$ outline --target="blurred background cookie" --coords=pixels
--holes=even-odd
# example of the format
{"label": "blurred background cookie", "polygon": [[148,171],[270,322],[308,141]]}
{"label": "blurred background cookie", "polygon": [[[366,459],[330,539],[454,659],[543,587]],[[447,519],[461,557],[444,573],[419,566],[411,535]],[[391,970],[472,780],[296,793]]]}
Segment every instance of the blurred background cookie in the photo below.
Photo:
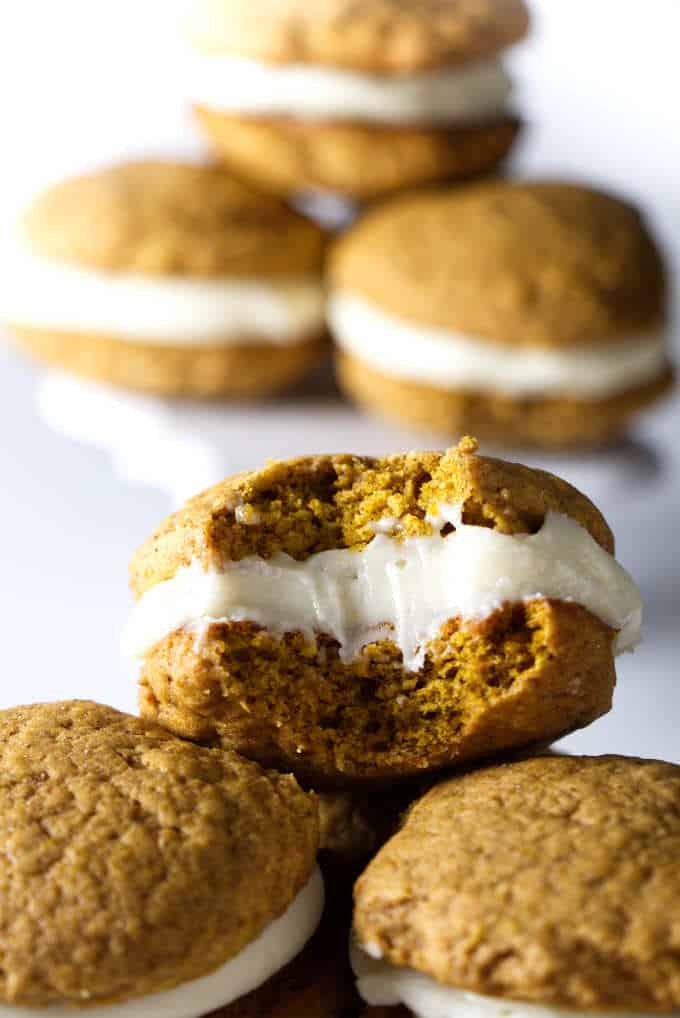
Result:
{"label": "blurred background cookie", "polygon": [[496,1015],[525,1018],[529,1016],[675,1013],[680,1004],[680,961],[677,950],[677,903],[680,898],[680,767],[667,763],[613,756],[589,757],[552,756],[487,768],[437,785],[412,808],[403,826],[367,867],[355,887],[354,927],[358,945],[354,955],[360,993],[376,1008],[365,1015],[382,1018]]}
{"label": "blurred background cookie", "polygon": [[407,776],[557,737],[594,719],[609,710],[614,682],[613,653],[636,644],[640,622],[640,598],[632,580],[614,559],[612,534],[597,508],[567,483],[545,472],[478,456],[470,439],[445,453],[408,453],[376,459],[347,455],[309,457],[277,463],[231,478],[194,498],[160,526],[133,557],[129,576],[136,603],[123,641],[126,652],[141,662],[141,712],[184,736],[201,741],[219,740],[255,759],[295,773],[316,787]]}
{"label": "blurred background cookie", "polygon": [[[178,739],[157,726],[93,702],[71,701],[14,708],[0,713],[0,819],[4,850],[0,879],[0,1001],[15,1007],[72,1006],[86,1017],[108,1004],[116,1014],[161,1014],[176,1018],[217,1013],[227,1018],[269,1013],[255,1008],[255,1002],[277,1003],[279,1015],[299,1015],[293,1004],[308,1001],[310,1018],[340,1018],[352,993],[346,962],[346,933],[334,914],[330,930],[319,927],[324,903],[323,881],[315,864],[318,842],[317,811],[313,797],[303,792],[292,777],[272,774],[228,751],[200,747]],[[326,1001],[314,1011],[313,1001]]]}
{"label": "blurred background cookie", "polygon": [[274,393],[300,380],[321,358],[324,330],[321,273],[323,239],[320,229],[272,197],[261,194],[215,167],[188,163],[149,161],[120,165],[58,184],[39,197],[26,214],[6,260],[2,313],[20,346],[43,360],[77,374],[140,390],[165,394],[244,397]]}
{"label": "blurred background cookie", "polygon": [[510,104],[511,81],[500,60],[500,51],[525,36],[529,18],[523,0],[459,0],[445,5],[434,0],[327,0],[323,3],[234,0],[201,0],[194,4],[187,26],[196,55],[188,83],[198,121],[214,148],[232,169],[274,191],[286,193],[323,190],[363,200],[422,182],[465,177],[490,171],[509,153],[520,126]]}
{"label": "blurred background cookie", "polygon": [[338,349],[337,363],[339,383],[357,403],[402,422],[453,435],[468,431],[502,444],[562,447],[599,444],[621,433],[633,415],[653,403],[672,387],[667,330],[667,300],[663,260],[639,212],[619,199],[569,183],[517,183],[497,181],[455,190],[435,190],[402,196],[368,214],[335,245],[330,267],[329,321]]}

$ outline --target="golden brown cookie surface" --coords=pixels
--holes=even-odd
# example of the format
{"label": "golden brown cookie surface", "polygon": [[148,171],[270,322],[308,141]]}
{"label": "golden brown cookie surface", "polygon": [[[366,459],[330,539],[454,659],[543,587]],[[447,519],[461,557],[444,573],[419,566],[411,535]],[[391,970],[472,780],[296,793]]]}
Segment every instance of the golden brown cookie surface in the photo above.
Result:
{"label": "golden brown cookie surface", "polygon": [[401,831],[382,849],[356,884],[354,924],[361,943],[375,945],[392,965],[413,967],[446,984],[467,991],[583,1010],[669,1011],[680,1006],[680,970],[675,923],[680,893],[680,766],[618,757],[580,758],[550,756],[485,769],[439,784],[412,808]]}
{"label": "golden brown cookie surface", "polygon": [[368,411],[433,432],[453,436],[468,432],[507,446],[530,446],[552,449],[595,446],[620,436],[635,416],[671,392],[674,381],[673,368],[667,364],[657,379],[602,399],[590,400],[565,397],[522,398],[487,392],[459,389],[440,389],[386,375],[359,359],[338,350],[335,356],[336,375],[344,392]]}
{"label": "golden brown cookie surface", "polygon": [[494,342],[522,347],[564,348],[639,335],[642,343],[664,320],[667,307],[662,259],[637,210],[598,191],[558,182],[515,183],[499,181],[473,185],[461,190],[435,190],[399,197],[370,212],[338,241],[331,256],[330,274],[334,290],[358,295],[400,318]]}
{"label": "golden brown cookie surface", "polygon": [[289,387],[301,379],[323,359],[327,345],[321,338],[301,336],[298,342],[279,346],[271,344],[246,342],[204,346],[184,346],[155,344],[119,339],[109,336],[41,329],[12,325],[11,331],[19,346],[40,360],[77,375],[140,391],[173,396],[208,398],[222,396],[233,398],[251,398],[271,395]]}
{"label": "golden brown cookie surface", "polygon": [[465,439],[446,452],[416,452],[373,458],[345,454],[305,457],[271,463],[258,470],[235,475],[189,500],[184,507],[166,519],[137,551],[130,565],[130,583],[136,599],[196,558],[207,568],[255,554],[267,558],[281,550],[299,561],[329,548],[362,548],[374,537],[374,524],[388,516],[399,520],[404,537],[431,533],[431,527],[424,517],[437,511],[440,503],[463,504],[463,521],[490,526],[510,535],[538,530],[548,510],[563,513],[584,526],[604,549],[613,551],[613,536],[604,518],[588,498],[559,477],[518,464],[479,455],[474,440]]}
{"label": "golden brown cookie surface", "polygon": [[[338,642],[322,632],[313,640],[299,631],[272,633],[250,621],[205,621],[198,643],[191,626],[170,632],[145,652],[140,693],[141,712],[183,735],[203,742],[217,738],[254,759],[292,771],[319,787],[412,774],[547,739],[588,722],[609,709],[614,679],[612,656],[613,630],[577,604],[538,598],[528,603],[509,604],[481,620],[452,618],[427,645],[426,661],[416,671],[405,670],[402,652],[390,638],[376,639],[350,661],[341,659]],[[321,456],[272,464],[260,471],[240,475],[198,496],[164,523],[134,557],[131,569],[132,589],[138,598],[194,560],[212,570],[253,555],[268,558],[281,551],[301,561],[322,550],[364,547],[375,535],[375,523],[387,517],[398,520],[404,537],[431,533],[427,518],[442,503],[462,504],[464,522],[512,534],[538,531],[550,509],[576,519],[609,552],[614,542],[604,519],[584,496],[553,475],[475,455],[475,442],[467,441],[446,453],[416,453],[373,460],[350,456]]]}
{"label": "golden brown cookie surface", "polygon": [[256,117],[229,115],[200,106],[195,111],[198,121],[220,157],[234,171],[258,182],[263,188],[282,194],[312,190],[330,191],[361,201],[367,201],[394,191],[442,180],[460,180],[491,172],[505,159],[518,135],[520,124],[516,117],[506,116],[487,124],[444,129],[425,126],[388,126],[347,120],[337,121],[283,117]]}
{"label": "golden brown cookie surface", "polygon": [[97,269],[198,277],[290,277],[320,273],[323,244],[321,230],[276,199],[259,192],[215,166],[175,162],[148,161],[123,164],[58,183],[37,199],[24,218],[24,229],[33,250],[40,255]]}
{"label": "golden brown cookie surface", "polygon": [[284,5],[277,0],[260,0],[256,6],[242,0],[201,0],[194,8],[189,25],[190,35],[195,45],[202,49],[228,52],[271,63],[306,63],[336,66],[378,73],[409,73],[482,58],[491,55],[522,38],[528,28],[528,14],[523,0],[347,0],[318,0],[313,5],[306,0],[289,0]]}
{"label": "golden brown cookie surface", "polygon": [[16,708],[0,712],[0,810],[4,858],[0,873],[0,950],[3,958],[0,997],[13,1005],[82,1004],[84,999],[110,1002],[169,988],[209,972],[237,953],[286,908],[306,882],[313,867],[318,838],[316,806],[291,777],[271,776],[231,753],[181,742],[157,726],[98,704],[78,701]]}

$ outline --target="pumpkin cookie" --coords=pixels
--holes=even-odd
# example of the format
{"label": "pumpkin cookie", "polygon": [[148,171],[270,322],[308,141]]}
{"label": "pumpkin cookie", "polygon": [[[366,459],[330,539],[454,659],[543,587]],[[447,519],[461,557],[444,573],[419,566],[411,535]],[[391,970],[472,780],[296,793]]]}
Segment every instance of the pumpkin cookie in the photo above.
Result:
{"label": "pumpkin cookie", "polygon": [[613,537],[598,510],[569,484],[547,473],[476,455],[476,443],[468,438],[446,453],[418,452],[373,459],[349,455],[319,456],[276,463],[229,479],[198,496],[165,521],[133,557],[130,582],[137,602],[123,643],[128,654],[141,659],[141,711],[180,734],[202,742],[218,739],[257,760],[286,769],[317,786],[414,774],[551,738],[589,722],[609,709],[614,681],[613,653],[637,642],[641,604],[634,583],[613,557]]}
{"label": "pumpkin cookie", "polygon": [[[252,998],[279,1000],[281,1016],[296,1013],[283,1007],[305,988],[306,1000],[325,992],[330,1002],[343,996],[332,988],[345,951],[329,951],[325,933],[314,936],[323,908],[323,884],[315,863],[318,839],[317,805],[290,776],[267,773],[229,751],[184,743],[160,727],[95,703],[68,702],[20,707],[0,712],[0,820],[4,857],[0,872],[0,1002],[20,1007],[71,1006],[100,1018],[109,1004],[116,1014],[162,1013],[170,1018],[192,1018],[216,1012],[226,1018],[245,1018]],[[312,1018],[341,1015],[341,1004],[328,1010],[308,1010]]]}
{"label": "pumpkin cookie", "polygon": [[331,287],[329,319],[338,349],[337,365],[340,384],[359,404],[400,421],[454,436],[468,430],[499,443],[551,447],[598,444],[620,434],[632,416],[670,390],[672,375],[668,354],[666,289],[662,259],[640,215],[633,208],[605,194],[563,183],[516,183],[496,181],[460,189],[432,191],[403,196],[368,214],[335,245],[330,267]]}
{"label": "pumpkin cookie", "polygon": [[363,200],[423,182],[465,177],[491,171],[510,151],[520,126],[510,107],[511,81],[498,56],[502,50],[525,36],[529,22],[524,0],[326,0],[322,3],[233,0],[200,0],[193,7],[188,29],[194,54],[189,79],[197,120],[221,157],[232,169],[276,192],[328,191]]}
{"label": "pumpkin cookie", "polygon": [[185,163],[143,162],[126,164],[60,183],[38,198],[24,218],[7,260],[2,315],[22,347],[49,363],[84,376],[148,392],[204,397],[219,396],[248,397],[273,393],[299,380],[317,363],[323,350],[322,233],[318,228],[271,196],[264,196],[215,167]]}
{"label": "pumpkin cookie", "polygon": [[587,757],[550,756],[486,768],[437,785],[412,808],[400,832],[385,845],[356,883],[354,925],[358,945],[354,958],[360,992],[376,1009],[366,1011],[367,1018],[456,1016],[505,1015],[520,1018],[579,1018],[604,1012],[619,1017],[676,1012],[680,1005],[680,961],[676,921],[680,904],[680,766],[615,756]]}

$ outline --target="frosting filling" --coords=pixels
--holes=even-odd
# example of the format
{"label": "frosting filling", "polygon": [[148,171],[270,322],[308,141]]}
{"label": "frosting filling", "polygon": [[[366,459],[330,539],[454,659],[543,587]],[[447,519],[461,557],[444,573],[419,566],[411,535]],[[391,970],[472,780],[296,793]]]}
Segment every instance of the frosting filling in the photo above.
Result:
{"label": "frosting filling", "polygon": [[507,346],[406,320],[386,313],[372,303],[350,293],[338,293],[329,301],[328,320],[338,346],[385,375],[446,390],[460,388],[500,393],[515,397],[559,395],[593,399],[604,398],[660,377],[667,361],[667,342],[664,332],[566,350],[526,348]]}
{"label": "frosting filling", "polygon": [[304,887],[281,916],[270,923],[257,938],[212,973],[165,991],[112,1004],[78,1008],[56,1005],[45,1008],[30,1008],[0,1004],[0,1018],[44,1018],[48,1015],[61,1014],[86,1018],[111,1018],[113,1014],[126,1018],[200,1018],[245,996],[264,984],[298,955],[318,927],[324,907],[324,890],[323,879],[317,866]]}
{"label": "frosting filling", "polygon": [[478,123],[499,118],[507,112],[512,89],[510,78],[498,60],[479,62],[427,73],[404,75],[374,75],[311,65],[272,65],[226,54],[206,54],[192,56],[188,73],[190,98],[197,104],[222,112],[242,114],[352,120],[393,124],[423,124],[448,125]]}
{"label": "frosting filling", "polygon": [[[424,662],[426,647],[449,618],[482,619],[509,602],[521,602],[543,597],[577,602],[617,631],[616,650],[630,650],[638,643],[641,620],[641,598],[632,578],[577,522],[564,515],[550,512],[536,534],[506,535],[492,529],[462,523],[460,507],[442,505],[436,518],[430,518],[432,535],[398,539],[398,521],[384,520],[375,525],[375,537],[360,551],[344,549],[319,552],[300,562],[281,552],[266,560],[254,555],[206,572],[198,561],[179,569],[174,577],[151,588],[137,602],[122,640],[125,654],[142,658],[154,644],[180,627],[195,627],[199,647],[202,631],[213,622],[248,620],[278,634],[300,630],[312,639],[320,632],[337,640],[342,661],[351,662],[366,644],[389,638],[401,649],[406,670],[418,670]],[[447,524],[455,526],[455,532],[441,535]]]}
{"label": "frosting filling", "polygon": [[317,335],[324,327],[324,297],[320,279],[309,277],[284,279],[246,278],[203,278],[175,275],[160,275],[92,269],[38,256],[21,243],[2,257],[4,271],[0,313],[3,319],[13,325],[70,332],[109,335],[121,340],[156,342],[166,346],[247,345],[284,345]]}
{"label": "frosting filling", "polygon": [[[594,1018],[596,1012],[580,1012],[576,1010],[479,995],[439,983],[433,978],[413,969],[396,967],[381,959],[380,952],[375,946],[365,945],[363,950],[353,945],[351,952],[352,965],[356,975],[359,995],[371,1006],[395,1007],[403,1003],[417,1018]],[[652,1011],[646,1014],[608,1011],[601,1014],[607,1018],[653,1018]],[[678,1011],[669,1013],[679,1015]]]}

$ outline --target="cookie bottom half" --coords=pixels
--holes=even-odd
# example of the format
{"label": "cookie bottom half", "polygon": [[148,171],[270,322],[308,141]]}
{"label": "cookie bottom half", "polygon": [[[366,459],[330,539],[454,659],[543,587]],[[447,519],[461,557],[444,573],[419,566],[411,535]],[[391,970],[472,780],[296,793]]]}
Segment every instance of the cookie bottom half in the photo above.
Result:
{"label": "cookie bottom half", "polygon": [[296,342],[282,346],[250,343],[183,347],[127,341],[108,336],[11,326],[11,331],[20,347],[44,362],[80,376],[143,392],[191,397],[251,397],[275,394],[302,380],[322,359],[326,346],[323,337],[302,337]]}
{"label": "cookie bottom half", "polygon": [[358,199],[368,199],[417,184],[450,179],[461,179],[490,172],[508,155],[520,130],[519,120],[509,117],[485,125],[454,128],[396,127],[345,121],[299,120],[291,118],[233,116],[199,106],[194,109],[198,122],[218,153],[232,169],[245,175],[267,189],[283,193],[313,191],[335,192]]}
{"label": "cookie bottom half", "polygon": [[600,400],[587,400],[564,397],[537,399],[461,390],[446,390],[387,376],[360,360],[344,353],[336,353],[336,373],[341,387],[350,398],[362,407],[398,422],[432,431],[454,435],[473,433],[487,440],[509,445],[528,446],[551,449],[595,446],[616,438],[624,431],[630,419],[668,393],[673,387],[674,375],[670,364],[656,380]]}
{"label": "cookie bottom half", "polygon": [[581,606],[563,601],[541,599],[507,605],[474,624],[451,619],[428,645],[424,666],[417,672],[405,671],[400,650],[389,640],[369,644],[352,663],[342,663],[337,643],[321,635],[313,644],[299,631],[279,638],[248,622],[214,623],[198,638],[196,631],[179,629],[155,645],[145,659],[141,676],[140,707],[143,715],[192,740],[221,742],[262,763],[292,771],[315,786],[324,787],[417,774],[554,739],[597,718],[610,708],[615,678],[612,651],[614,631]]}

